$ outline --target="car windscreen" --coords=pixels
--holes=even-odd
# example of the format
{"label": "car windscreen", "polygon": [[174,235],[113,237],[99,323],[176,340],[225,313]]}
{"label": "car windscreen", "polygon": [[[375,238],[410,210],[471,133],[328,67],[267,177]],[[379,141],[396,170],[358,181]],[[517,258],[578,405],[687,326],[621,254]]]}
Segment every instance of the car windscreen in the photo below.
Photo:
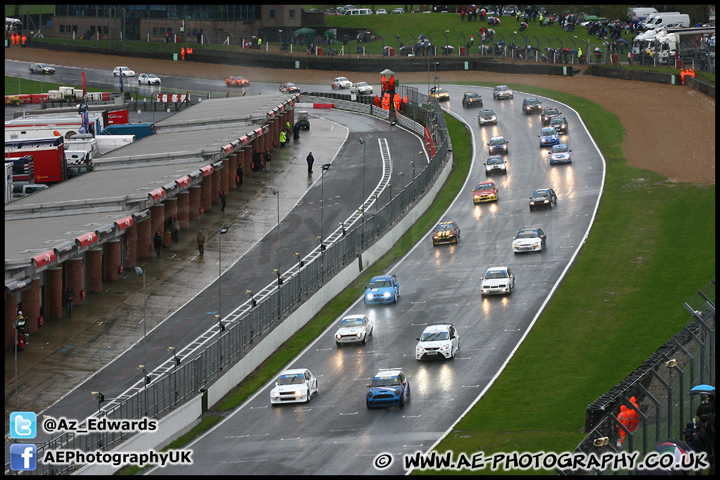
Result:
{"label": "car windscreen", "polygon": [[490,116],[494,115],[494,111],[490,110],[484,110],[480,112],[480,115],[484,117],[486,116]]}
{"label": "car windscreen", "polygon": [[475,191],[492,190],[494,189],[492,185],[490,184],[480,184],[476,186]]}
{"label": "car windscreen", "polygon": [[360,318],[350,318],[348,319],[343,319],[340,326],[343,328],[358,327],[362,327],[363,325],[363,320]]}
{"label": "car windscreen", "polygon": [[567,145],[558,145],[552,148],[552,153],[564,153],[568,152],[568,148]]}
{"label": "car windscreen", "polygon": [[533,195],[532,199],[543,199],[549,197],[549,193],[545,191],[541,192],[535,192]]}
{"label": "car windscreen", "polygon": [[504,271],[490,271],[492,272],[487,272],[485,276],[485,279],[504,279],[508,277],[507,273]]}
{"label": "car windscreen", "polygon": [[378,288],[391,287],[391,282],[388,280],[374,280],[376,281],[371,281],[369,285],[368,284],[368,288]]}
{"label": "car windscreen", "polygon": [[492,138],[489,143],[491,146],[502,145],[506,142],[505,141],[504,138]]}
{"label": "car windscreen", "polygon": [[544,136],[554,135],[556,132],[557,131],[553,128],[546,128],[541,131],[541,135]]}
{"label": "car windscreen", "polygon": [[299,373],[297,374],[289,374],[281,375],[278,381],[278,385],[287,385],[304,384],[304,378],[303,374]]}
{"label": "car windscreen", "polygon": [[496,157],[492,157],[487,159],[487,165],[493,165],[502,164],[504,163],[503,159]]}
{"label": "car windscreen", "polygon": [[445,331],[439,332],[433,332],[423,333],[420,340],[422,342],[441,341],[449,339],[449,332]]}
{"label": "car windscreen", "polygon": [[533,230],[525,230],[520,232],[519,233],[517,237],[518,238],[536,238],[539,236],[538,235],[537,231]]}
{"label": "car windscreen", "polygon": [[375,377],[371,385],[373,387],[379,387],[398,386],[402,384],[397,376],[388,377]]}

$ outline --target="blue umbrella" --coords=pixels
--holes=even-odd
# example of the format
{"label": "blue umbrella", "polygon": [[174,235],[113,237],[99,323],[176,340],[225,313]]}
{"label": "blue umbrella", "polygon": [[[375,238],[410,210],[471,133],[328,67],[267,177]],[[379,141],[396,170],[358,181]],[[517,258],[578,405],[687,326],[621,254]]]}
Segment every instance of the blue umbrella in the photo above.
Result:
{"label": "blue umbrella", "polygon": [[696,386],[692,388],[691,389],[689,393],[690,395],[701,394],[707,394],[714,393],[716,388],[710,385],[702,384]]}

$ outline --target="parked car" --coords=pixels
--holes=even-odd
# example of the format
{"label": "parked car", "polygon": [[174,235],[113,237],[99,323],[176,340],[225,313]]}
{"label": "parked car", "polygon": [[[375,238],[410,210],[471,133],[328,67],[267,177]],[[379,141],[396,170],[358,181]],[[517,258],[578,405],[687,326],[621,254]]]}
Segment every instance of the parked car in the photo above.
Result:
{"label": "parked car", "polygon": [[270,399],[273,406],[284,403],[309,402],[311,397],[319,393],[317,377],[316,379],[308,369],[290,369],[282,372],[270,394]]}
{"label": "parked car", "polygon": [[125,77],[133,77],[137,74],[134,71],[125,66],[119,66],[114,68],[113,72],[114,76],[119,76],[121,75]]}
{"label": "parked car", "polygon": [[23,197],[37,192],[48,188],[48,185],[44,184],[31,184],[13,183],[13,193],[16,198]]}
{"label": "parked car", "polygon": [[386,303],[390,303],[397,302],[400,295],[400,288],[396,275],[381,275],[379,276],[373,277],[366,288],[364,298],[365,304]]}
{"label": "parked car", "polygon": [[483,107],[483,102],[481,96],[476,92],[467,92],[463,94],[462,105],[465,109],[471,106],[476,106]]}
{"label": "parked car", "polygon": [[335,89],[341,88],[339,89],[351,88],[352,84],[346,77],[338,77],[333,80],[332,84],[332,88]]}
{"label": "parked car", "polygon": [[372,383],[367,385],[369,389],[366,395],[366,405],[368,409],[381,406],[391,406],[396,405],[403,407],[406,402],[410,400],[410,383],[403,373],[401,368],[390,368],[386,369],[380,369],[373,379]]}
{"label": "parked car", "polygon": [[307,111],[298,111],[298,115],[297,124],[300,126],[301,130],[305,130],[309,131],[310,129],[310,124]]}
{"label": "parked car", "polygon": [[440,222],[434,229],[432,238],[434,247],[442,243],[458,243],[460,239],[460,229],[456,222],[452,221],[448,221],[446,222]]}
{"label": "parked car", "polygon": [[497,173],[507,174],[507,161],[500,156],[490,156],[484,165],[486,169],[486,176],[493,175]]}
{"label": "parked car", "polygon": [[289,83],[284,83],[280,85],[279,90],[280,92],[285,93],[293,93],[300,92],[300,87],[293,83],[287,82]]}
{"label": "parked car", "polygon": [[161,85],[161,79],[154,74],[147,74],[143,73],[138,76],[138,84],[143,85]]}
{"label": "parked car", "polygon": [[406,11],[402,8],[396,8],[391,11],[391,14],[404,14],[405,12]]}
{"label": "parked car", "polygon": [[453,325],[448,323],[440,323],[427,326],[424,330],[421,336],[417,338],[418,342],[415,353],[416,360],[433,359],[454,359],[456,353],[459,349],[459,335]]}
{"label": "parked car", "polygon": [[506,85],[499,85],[494,88],[493,94],[493,98],[497,100],[502,99],[508,98],[513,99],[513,91]]}
{"label": "parked car", "polygon": [[542,229],[536,227],[534,228],[525,228],[519,231],[517,235],[513,239],[512,247],[515,254],[523,252],[537,251],[541,251],[545,248],[546,236],[542,230]]}
{"label": "parked car", "polygon": [[29,69],[30,73],[34,73],[53,74],[57,71],[52,67],[44,63],[34,63],[29,65]]}
{"label": "parked car", "polygon": [[501,266],[499,267],[490,267],[482,278],[481,287],[481,296],[496,294],[511,294],[515,284],[515,278],[509,267]]}
{"label": "parked car", "polygon": [[537,113],[542,112],[542,104],[540,100],[536,98],[526,98],[523,100],[522,109],[524,114]]}
{"label": "parked car", "polygon": [[531,211],[535,210],[539,208],[554,208],[557,204],[557,196],[552,188],[542,188],[536,190],[530,198],[529,207]]}
{"label": "parked car", "polygon": [[377,14],[387,14],[387,13],[386,9],[379,9],[374,13]]}
{"label": "parked car", "polygon": [[348,343],[360,343],[365,344],[368,337],[372,335],[373,331],[373,321],[364,315],[350,315],[344,317],[340,322],[338,331],[336,332],[335,339],[337,346]]}
{"label": "parked car", "polygon": [[242,76],[230,76],[225,80],[226,86],[247,87],[251,84],[249,80]]}
{"label": "parked car", "polygon": [[351,93],[362,94],[373,94],[373,87],[366,82],[359,82],[357,83],[353,83],[350,89]]}
{"label": "parked car", "polygon": [[479,126],[483,126],[487,124],[497,124],[497,116],[493,109],[482,109],[478,114],[478,122]]}

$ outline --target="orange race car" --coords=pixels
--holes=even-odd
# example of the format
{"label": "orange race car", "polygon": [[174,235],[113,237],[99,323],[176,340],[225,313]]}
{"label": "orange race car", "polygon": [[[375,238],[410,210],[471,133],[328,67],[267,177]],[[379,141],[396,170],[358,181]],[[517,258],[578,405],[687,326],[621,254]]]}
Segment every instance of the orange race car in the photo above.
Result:
{"label": "orange race car", "polygon": [[249,80],[241,76],[231,76],[225,80],[226,85],[229,86],[244,87],[248,87],[250,84]]}

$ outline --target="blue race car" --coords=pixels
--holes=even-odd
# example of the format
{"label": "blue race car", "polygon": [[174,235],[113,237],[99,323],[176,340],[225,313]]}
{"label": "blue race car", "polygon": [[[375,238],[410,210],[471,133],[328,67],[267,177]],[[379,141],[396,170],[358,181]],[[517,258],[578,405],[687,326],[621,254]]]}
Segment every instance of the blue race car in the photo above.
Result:
{"label": "blue race car", "polygon": [[400,289],[398,281],[395,275],[381,275],[372,278],[366,289],[364,297],[365,304],[388,303],[397,302],[397,300],[400,295]]}
{"label": "blue race car", "polygon": [[410,400],[410,384],[400,368],[392,368],[390,369],[380,369],[374,378],[371,384],[368,384],[369,389],[366,395],[366,405],[368,409],[375,407],[398,405],[403,408],[405,403]]}
{"label": "blue race car", "polygon": [[553,146],[550,152],[548,152],[550,155],[550,165],[558,164],[567,163],[572,163],[571,153],[569,153],[573,151],[565,144],[560,144]]}
{"label": "blue race car", "polygon": [[559,135],[556,129],[552,127],[546,127],[541,129],[540,140],[540,147],[550,146],[559,144]]}

